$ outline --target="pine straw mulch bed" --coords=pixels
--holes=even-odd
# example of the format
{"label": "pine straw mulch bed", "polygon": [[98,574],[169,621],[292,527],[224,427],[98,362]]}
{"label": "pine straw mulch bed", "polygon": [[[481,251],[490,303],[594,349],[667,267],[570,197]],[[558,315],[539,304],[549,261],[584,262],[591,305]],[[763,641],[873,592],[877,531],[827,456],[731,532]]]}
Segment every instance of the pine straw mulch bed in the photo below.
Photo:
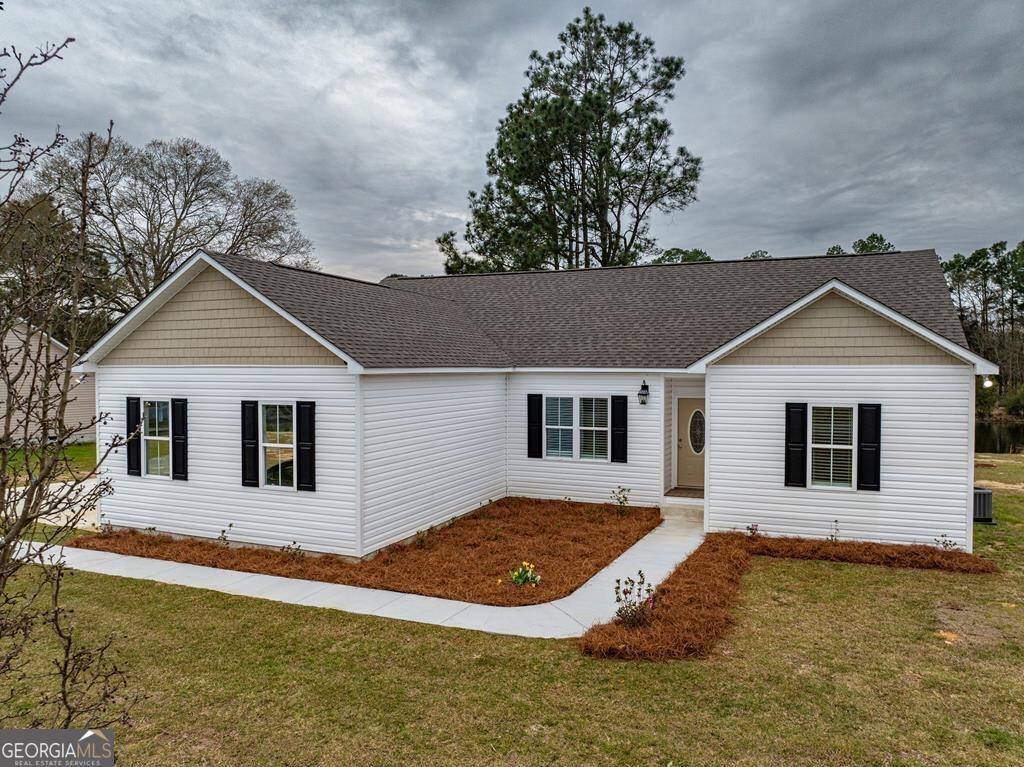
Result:
{"label": "pine straw mulch bed", "polygon": [[996,573],[1000,569],[989,561],[965,552],[923,545],[904,545],[782,537],[746,536],[739,533],[710,533],[697,549],[656,589],[652,620],[647,626],[629,629],[613,621],[591,627],[580,640],[582,652],[595,657],[655,661],[707,656],[732,624],[732,610],[739,600],[740,582],[754,555],[784,558],[811,559],[902,568],[935,569],[961,573]]}
{"label": "pine straw mulch bed", "polygon": [[[543,603],[570,594],[662,521],[657,508],[627,507],[624,514],[614,505],[507,497],[419,536],[412,542],[389,546],[367,561],[353,562],[331,555],[299,555],[271,548],[226,546],[215,541],[173,537],[130,530],[87,536],[72,541],[70,546],[241,571],[391,590],[492,605],[510,606]],[[511,585],[508,573],[525,560],[535,565],[541,581],[536,587]]]}

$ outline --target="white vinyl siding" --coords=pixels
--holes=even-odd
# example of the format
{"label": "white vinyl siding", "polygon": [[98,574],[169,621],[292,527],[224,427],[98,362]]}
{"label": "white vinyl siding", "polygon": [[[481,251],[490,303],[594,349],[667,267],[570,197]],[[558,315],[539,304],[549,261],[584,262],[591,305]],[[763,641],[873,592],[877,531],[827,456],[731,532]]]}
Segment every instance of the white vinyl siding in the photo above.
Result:
{"label": "white vinyl siding", "polygon": [[[653,374],[557,373],[516,372],[509,375],[508,394],[508,494],[547,498],[565,498],[593,502],[608,502],[611,494],[618,486],[629,488],[630,503],[657,506],[662,496],[662,403],[661,377]],[[602,460],[547,460],[527,457],[527,395],[533,393],[562,397],[608,399],[613,395],[627,396],[628,440],[628,462],[619,463]],[[639,405],[637,394],[644,377],[650,385],[650,397],[647,405]]]}
{"label": "white vinyl siding", "polygon": [[[712,366],[706,375],[709,437],[707,451],[709,485],[706,489],[706,527],[710,530],[742,530],[754,522],[767,534],[827,537],[836,527],[841,538],[929,544],[944,534],[962,546],[970,547],[972,455],[969,450],[974,417],[971,403],[974,381],[972,369],[965,365],[857,366]],[[877,491],[842,491],[810,484],[805,488],[783,486],[785,407],[786,402],[827,403],[881,403],[881,489]]]}
{"label": "white vinyl siding", "polygon": [[362,377],[363,417],[363,488],[364,552],[369,552],[465,513],[506,495],[505,466],[506,427],[506,378],[504,374],[474,374],[370,375]]}
{"label": "white vinyl siding", "polygon": [[[156,529],[168,533],[215,538],[232,524],[228,535],[231,541],[277,546],[295,542],[304,549],[358,556],[357,523],[355,399],[356,378],[337,366],[274,367],[166,366],[133,367],[101,365],[96,379],[100,411],[111,415],[107,423],[99,428],[100,445],[114,434],[125,434],[125,397],[188,398],[188,431],[189,478],[188,482],[155,482],[126,474],[125,449],[114,452],[103,466],[113,482],[114,493],[100,502],[104,521],[119,526]],[[291,402],[296,399],[316,401],[316,493],[269,492],[241,486],[241,401]]]}

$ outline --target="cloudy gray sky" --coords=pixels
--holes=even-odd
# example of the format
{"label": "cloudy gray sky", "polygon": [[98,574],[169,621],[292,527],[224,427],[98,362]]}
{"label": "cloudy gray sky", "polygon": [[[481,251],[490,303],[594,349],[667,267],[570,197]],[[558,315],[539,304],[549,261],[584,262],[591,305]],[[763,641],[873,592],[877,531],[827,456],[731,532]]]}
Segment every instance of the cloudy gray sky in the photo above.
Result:
{"label": "cloudy gray sky", "polygon": [[[188,135],[218,148],[240,175],[274,177],[295,194],[301,224],[326,269],[373,280],[392,272],[415,274],[440,272],[434,237],[463,223],[466,191],[484,182],[483,161],[505,107],[520,94],[529,51],[554,49],[557,33],[581,10],[582,2],[480,0],[327,2],[138,0],[7,0],[1,41],[27,48],[49,38],[77,37],[65,60],[34,73],[0,119],[2,132],[21,131],[42,140],[57,122],[70,135],[115,121],[117,132],[134,142]],[[654,220],[661,247],[702,247],[718,258],[736,258],[763,247],[775,255],[811,254],[878,230],[901,248],[936,247],[943,256],[1003,239],[1024,240],[1024,3],[842,0],[750,3],[667,1],[593,3],[612,20],[629,19],[656,41],[659,53],[683,55],[688,70],[668,111],[678,141],[705,160],[698,202],[682,212]]]}

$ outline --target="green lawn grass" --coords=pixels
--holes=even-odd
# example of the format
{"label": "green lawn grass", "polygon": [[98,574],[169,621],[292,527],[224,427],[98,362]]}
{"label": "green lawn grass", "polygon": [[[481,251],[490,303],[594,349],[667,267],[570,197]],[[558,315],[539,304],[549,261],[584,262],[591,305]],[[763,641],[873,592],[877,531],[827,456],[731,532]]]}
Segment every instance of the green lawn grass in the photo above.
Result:
{"label": "green lawn grass", "polygon": [[1021,765],[1024,759],[1024,495],[996,494],[997,527],[976,527],[976,551],[1004,567],[1002,575],[975,576],[818,562],[758,558],[743,584],[743,599],[733,629],[710,659],[659,664],[598,661],[581,656],[572,641],[537,641],[427,626],[79,572],[70,578],[64,595],[86,635],[120,632],[118,658],[132,673],[133,689],[145,695],[131,728],[115,730],[121,765],[142,765],[604,765]]}
{"label": "green lawn grass", "polygon": [[[61,467],[60,475],[54,479],[68,479],[74,476],[83,477],[96,468],[96,444],[92,442],[83,442],[66,445],[62,455],[67,464]],[[12,451],[10,466],[19,467],[24,462],[23,453],[21,449]]]}
{"label": "green lawn grass", "polygon": [[976,454],[975,480],[990,480],[1001,484],[995,486],[1005,490],[1011,490],[1001,485],[1021,485],[1021,491],[1024,491],[1024,456],[1013,454]]}

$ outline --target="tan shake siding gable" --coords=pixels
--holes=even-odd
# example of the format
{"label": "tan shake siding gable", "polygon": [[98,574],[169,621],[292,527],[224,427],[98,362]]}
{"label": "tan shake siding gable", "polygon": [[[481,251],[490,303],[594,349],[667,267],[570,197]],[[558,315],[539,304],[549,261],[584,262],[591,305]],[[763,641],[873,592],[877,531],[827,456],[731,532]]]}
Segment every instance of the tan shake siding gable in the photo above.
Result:
{"label": "tan shake siding gable", "polygon": [[[81,383],[75,383],[82,377],[72,373],[71,386],[65,411],[65,424],[72,428],[91,423],[95,416],[96,408],[94,375],[85,375]],[[23,323],[8,333],[3,342],[6,349],[12,350],[12,362],[20,361],[21,349],[29,329]],[[17,389],[24,396],[30,389],[30,376],[21,376]],[[91,428],[75,436],[78,441],[90,441],[94,439],[95,429]],[[0,390],[0,418],[5,411],[8,392]],[[50,358],[58,358],[65,354],[63,349],[53,345]],[[35,337],[35,344],[45,344],[45,336],[36,332]],[[59,381],[55,381],[54,392],[59,391]]]}
{"label": "tan shake siding gable", "polygon": [[951,355],[874,312],[835,293],[829,293],[720,360],[715,364],[738,365],[779,365],[826,364],[831,365],[926,364],[930,365],[965,364]]}
{"label": "tan shake siding gable", "polygon": [[207,267],[142,324],[102,360],[103,365],[343,365],[343,361],[326,348],[211,267]]}
{"label": "tan shake siding gable", "polygon": [[[69,426],[89,424],[96,416],[95,379],[94,374],[88,374],[83,377],[77,374],[72,374],[72,382],[76,381],[81,378],[81,383],[74,385],[70,393],[65,412],[65,424]],[[83,434],[83,438],[94,439],[95,429],[90,429],[87,434]]]}

